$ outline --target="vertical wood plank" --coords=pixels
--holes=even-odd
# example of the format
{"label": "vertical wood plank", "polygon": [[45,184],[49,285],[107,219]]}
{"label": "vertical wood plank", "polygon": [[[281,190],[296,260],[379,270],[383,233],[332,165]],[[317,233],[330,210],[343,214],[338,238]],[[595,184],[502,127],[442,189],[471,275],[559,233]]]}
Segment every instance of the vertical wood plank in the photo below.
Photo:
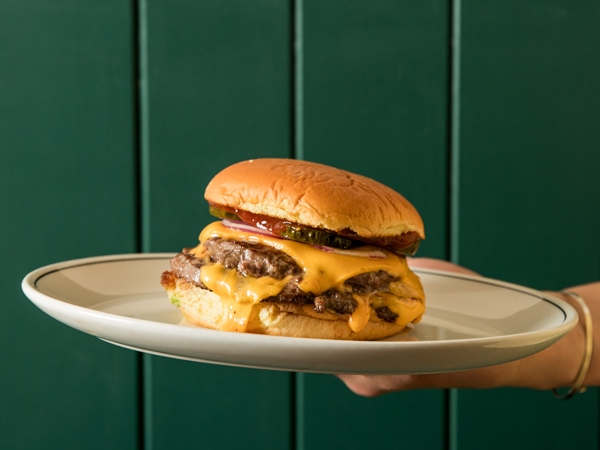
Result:
{"label": "vertical wood plank", "polygon": [[[594,56],[600,38],[600,9],[595,2],[565,2],[556,0],[544,5],[529,1],[510,9],[501,2],[489,2],[485,5],[463,2],[461,110],[461,245],[468,245],[468,251],[461,258],[462,262],[497,276],[541,288],[558,288],[566,284],[587,281],[598,276],[600,261],[597,256],[600,238],[597,232],[598,210],[598,178],[594,175],[600,157],[597,125],[600,112],[600,59]],[[515,242],[513,251],[498,251],[499,242]],[[494,236],[495,239],[473,239],[469,236]]]}
{"label": "vertical wood plank", "polygon": [[[258,157],[291,155],[290,14],[288,3],[270,0],[222,2],[216,1],[186,2],[150,1],[147,5],[148,116],[149,120],[148,140],[149,172],[143,175],[149,178],[149,251],[175,251],[197,244],[197,237],[202,228],[211,221],[203,194],[206,184],[219,170],[236,161]],[[148,356],[147,405],[147,447],[153,449],[220,448],[290,448],[292,433],[292,374],[218,366]]]}
{"label": "vertical wood plank", "polygon": [[408,2],[384,1],[371,6],[358,1],[332,2],[323,3],[304,0],[303,61],[304,154],[306,158],[353,170],[381,181],[400,191],[418,208],[426,224],[427,237],[419,254],[443,256],[446,251],[447,142],[448,34],[448,11],[445,2],[436,1],[423,5],[412,5]]}
{"label": "vertical wood plank", "polygon": [[[600,180],[596,174],[600,165],[600,138],[597,125],[600,121],[600,60],[597,56],[600,43],[600,7],[597,2],[555,0],[547,2],[462,1],[460,63],[460,111],[458,243],[459,262],[486,275],[542,289],[556,289],[600,278]],[[598,393],[596,388],[569,402],[559,402],[549,393],[505,389],[497,391],[460,391],[457,396],[456,441],[460,449],[479,448],[484,441],[487,448],[598,448]]]}
{"label": "vertical wood plank", "polygon": [[[375,178],[402,192],[423,214],[428,237],[418,254],[446,258],[447,236],[447,95],[448,83],[447,60],[448,9],[445,2],[417,3],[390,1],[371,3],[356,1],[321,2],[304,0],[302,4],[302,118],[302,155],[305,159],[327,163]],[[300,375],[301,393],[298,436],[299,448],[307,449],[334,448],[398,448],[406,437],[419,436],[419,445],[425,448],[443,448],[445,437],[445,393],[441,391],[404,393],[376,399],[358,398],[330,375]]]}
{"label": "vertical wood plank", "polygon": [[132,55],[132,18],[129,4],[115,1],[98,2],[61,0],[55,2],[33,1],[5,1],[0,4],[0,206],[2,310],[0,317],[0,448],[7,449],[106,449],[131,449],[137,447],[137,358],[135,353],[112,346],[62,325],[36,309],[20,291],[20,281],[27,272],[43,265],[74,258],[111,253],[136,251],[135,170]]}

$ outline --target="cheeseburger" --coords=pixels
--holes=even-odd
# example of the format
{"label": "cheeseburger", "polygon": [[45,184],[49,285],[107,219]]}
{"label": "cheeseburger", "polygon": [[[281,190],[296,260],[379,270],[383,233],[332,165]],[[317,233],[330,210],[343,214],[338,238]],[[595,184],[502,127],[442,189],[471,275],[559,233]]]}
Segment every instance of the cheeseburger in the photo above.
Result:
{"label": "cheeseburger", "polygon": [[419,279],[407,266],[406,256],[414,253],[424,236],[423,223],[417,211],[403,196],[383,184],[366,177],[317,163],[290,159],[256,159],[238,163],[224,169],[210,181],[205,192],[211,214],[221,219],[210,224],[200,233],[198,246],[184,249],[171,260],[171,269],[162,274],[161,282],[172,302],[189,322],[197,326],[228,331],[311,338],[369,340],[391,336],[420,320],[425,310],[424,292]]}

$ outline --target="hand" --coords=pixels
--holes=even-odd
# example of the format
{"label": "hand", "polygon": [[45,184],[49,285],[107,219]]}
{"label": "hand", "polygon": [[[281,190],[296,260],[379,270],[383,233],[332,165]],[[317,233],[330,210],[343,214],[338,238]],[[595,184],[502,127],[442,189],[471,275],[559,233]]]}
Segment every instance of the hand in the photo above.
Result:
{"label": "hand", "polygon": [[[337,375],[350,390],[359,395],[370,397],[396,391],[430,388],[472,388],[519,387],[538,389],[550,389],[570,385],[576,377],[583,355],[584,332],[582,322],[577,327],[556,343],[540,352],[523,359],[499,365],[465,371],[437,374],[391,375]],[[410,258],[409,267],[419,267],[474,275],[478,274],[467,269],[445,261],[423,258]],[[594,315],[598,314],[595,307],[600,301],[600,282],[571,289],[579,292],[587,301]],[[600,370],[598,358],[594,358],[586,381],[587,385],[597,384]],[[550,293],[567,301],[580,312],[579,306],[572,298],[556,292]]]}

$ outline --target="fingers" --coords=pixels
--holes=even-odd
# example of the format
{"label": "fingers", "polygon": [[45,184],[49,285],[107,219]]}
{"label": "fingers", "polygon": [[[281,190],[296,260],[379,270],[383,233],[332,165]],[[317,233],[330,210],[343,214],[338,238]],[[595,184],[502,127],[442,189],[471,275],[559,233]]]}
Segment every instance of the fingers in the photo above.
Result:
{"label": "fingers", "polygon": [[438,389],[459,388],[471,388],[475,389],[490,388],[512,385],[519,368],[520,362],[513,362],[505,364],[472,370],[446,373],[410,375],[351,375],[343,374],[337,376],[351,391],[358,395],[369,397],[374,397],[391,392],[432,388]]}
{"label": "fingers", "polygon": [[371,375],[367,376],[363,375],[337,375],[338,378],[344,382],[351,391],[358,395],[366,397],[375,397],[390,392],[400,391],[410,389],[410,381],[405,379],[410,376],[398,375],[387,376]]}

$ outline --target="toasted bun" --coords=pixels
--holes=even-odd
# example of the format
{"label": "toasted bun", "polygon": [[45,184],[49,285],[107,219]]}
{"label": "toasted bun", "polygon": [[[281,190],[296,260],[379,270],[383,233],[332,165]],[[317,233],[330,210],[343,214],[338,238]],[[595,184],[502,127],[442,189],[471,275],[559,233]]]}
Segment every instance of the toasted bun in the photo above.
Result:
{"label": "toasted bun", "polygon": [[340,232],[349,230],[364,238],[397,236],[409,232],[416,232],[422,240],[425,236],[422,219],[414,207],[398,192],[370,178],[321,164],[291,159],[266,158],[246,161],[229,166],[216,175],[206,188],[205,199],[211,203],[289,221],[308,226]]}
{"label": "toasted bun", "polygon": [[[326,316],[326,319],[315,317],[307,309],[297,305],[278,303],[256,303],[252,307],[245,332],[250,333],[294,337],[347,340],[373,340],[380,339],[394,335],[404,330],[405,326],[382,321],[370,322],[357,334],[350,329],[347,320]],[[219,329],[227,319],[227,313],[226,308],[220,297],[211,291],[203,289],[181,279],[176,279],[174,283],[166,288],[167,292],[172,303],[177,304],[184,318],[193,325],[211,329]]]}

